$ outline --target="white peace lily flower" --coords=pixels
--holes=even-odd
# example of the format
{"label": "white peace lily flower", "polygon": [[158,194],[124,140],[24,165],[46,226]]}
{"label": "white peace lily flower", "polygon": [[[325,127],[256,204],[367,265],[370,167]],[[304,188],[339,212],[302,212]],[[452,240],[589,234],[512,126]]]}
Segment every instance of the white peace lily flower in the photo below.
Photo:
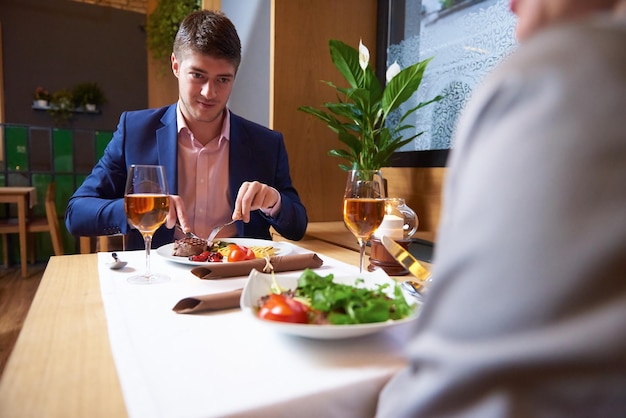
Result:
{"label": "white peace lily flower", "polygon": [[396,60],[392,65],[389,66],[386,72],[386,80],[388,84],[401,70],[401,68],[399,64],[398,64]]}
{"label": "white peace lily flower", "polygon": [[362,39],[360,39],[359,46],[359,62],[360,66],[364,71],[367,67],[369,62],[370,56],[370,54],[368,48],[362,43]]}

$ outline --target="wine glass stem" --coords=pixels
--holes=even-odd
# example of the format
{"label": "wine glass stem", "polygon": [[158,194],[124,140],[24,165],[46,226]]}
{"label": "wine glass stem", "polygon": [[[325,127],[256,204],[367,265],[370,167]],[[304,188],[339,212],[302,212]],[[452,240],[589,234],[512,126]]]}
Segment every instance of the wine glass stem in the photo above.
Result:
{"label": "wine glass stem", "polygon": [[145,234],[144,236],[145,248],[145,271],[144,275],[147,279],[151,277],[150,264],[150,250],[151,246],[152,236],[151,234]]}
{"label": "wine glass stem", "polygon": [[365,239],[362,237],[358,237],[359,248],[360,252],[360,259],[359,266],[360,272],[361,274],[364,270],[364,256],[366,244]]}

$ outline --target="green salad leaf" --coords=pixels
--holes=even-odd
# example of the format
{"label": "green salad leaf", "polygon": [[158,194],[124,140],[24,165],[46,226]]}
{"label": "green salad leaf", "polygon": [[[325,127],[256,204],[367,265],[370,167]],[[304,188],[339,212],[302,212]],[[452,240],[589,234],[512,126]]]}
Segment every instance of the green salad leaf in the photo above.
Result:
{"label": "green salad leaf", "polygon": [[[351,324],[381,322],[405,318],[413,312],[413,308],[406,301],[398,283],[394,284],[393,297],[389,297],[386,291],[391,284],[377,284],[375,289],[335,283],[333,273],[322,277],[310,269],[306,269],[300,277],[296,291],[296,296],[309,300],[311,309],[327,314],[327,320],[332,324]],[[363,279],[357,279],[355,284],[365,283]]]}

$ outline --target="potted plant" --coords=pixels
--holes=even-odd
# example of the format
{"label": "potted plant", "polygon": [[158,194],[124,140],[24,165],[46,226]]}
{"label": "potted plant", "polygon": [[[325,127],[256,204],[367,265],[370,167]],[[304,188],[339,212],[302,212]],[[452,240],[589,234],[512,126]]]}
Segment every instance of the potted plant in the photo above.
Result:
{"label": "potted plant", "polygon": [[50,104],[48,111],[58,125],[64,125],[71,119],[74,108],[74,100],[72,92],[66,89],[63,89],[52,93]]}
{"label": "potted plant", "polygon": [[342,158],[348,161],[349,165],[339,164],[343,170],[378,170],[386,164],[393,153],[422,133],[418,133],[407,138],[402,137],[402,131],[413,127],[402,123],[408,116],[419,109],[442,98],[438,96],[426,102],[422,102],[405,112],[394,126],[387,120],[390,114],[396,110],[417,91],[430,58],[403,69],[396,63],[392,64],[386,72],[387,86],[382,87],[369,63],[369,49],[360,41],[359,51],[338,40],[329,40],[331,60],[349,84],[348,88],[339,87],[331,82],[324,82],[337,91],[339,99],[337,103],[331,102],[323,104],[327,111],[308,106],[300,106],[299,110],[312,115],[325,122],[332,131],[337,133],[340,140],[348,149],[331,149],[329,155]]}
{"label": "potted plant", "polygon": [[94,112],[99,107],[106,103],[106,98],[102,90],[98,84],[94,82],[88,82],[86,83],[82,83],[75,86],[72,92],[74,105],[78,108],[82,108],[87,111]]}
{"label": "potted plant", "polygon": [[36,88],[36,89],[33,96],[34,101],[34,105],[41,108],[47,108],[51,97],[50,93],[45,89],[40,86]]}

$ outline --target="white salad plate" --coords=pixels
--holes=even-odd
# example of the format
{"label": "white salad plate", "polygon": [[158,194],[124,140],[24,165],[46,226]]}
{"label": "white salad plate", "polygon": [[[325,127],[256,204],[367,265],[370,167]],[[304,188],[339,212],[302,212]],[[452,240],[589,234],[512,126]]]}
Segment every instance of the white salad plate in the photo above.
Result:
{"label": "white salad plate", "polygon": [[[283,256],[292,252],[293,248],[289,243],[279,242],[269,240],[246,238],[222,238],[221,241],[232,243],[242,246],[251,247],[258,246],[262,247],[271,246],[275,248],[274,255],[279,256]],[[158,255],[170,261],[183,264],[198,266],[206,266],[210,262],[201,262],[188,260],[188,257],[174,256],[173,253],[173,242],[160,247],[155,251]]]}
{"label": "white salad plate", "polygon": [[[403,292],[408,303],[414,307],[414,312],[407,317],[400,320],[390,320],[385,322],[348,325],[325,325],[288,323],[263,319],[259,318],[256,313],[258,309],[258,300],[263,296],[271,293],[272,275],[263,273],[256,270],[252,270],[241,295],[240,304],[242,311],[247,315],[278,332],[303,337],[318,339],[342,339],[362,336],[379,332],[395,326],[413,321],[417,318],[418,306],[416,299]],[[375,288],[376,284],[391,283],[397,283],[380,269],[370,273],[334,274],[333,282],[354,285],[356,278],[364,278],[364,283],[360,285],[369,288]],[[276,281],[281,288],[294,290],[297,286],[299,275],[294,276],[276,275]],[[393,287],[389,286],[389,291],[393,293]]]}

